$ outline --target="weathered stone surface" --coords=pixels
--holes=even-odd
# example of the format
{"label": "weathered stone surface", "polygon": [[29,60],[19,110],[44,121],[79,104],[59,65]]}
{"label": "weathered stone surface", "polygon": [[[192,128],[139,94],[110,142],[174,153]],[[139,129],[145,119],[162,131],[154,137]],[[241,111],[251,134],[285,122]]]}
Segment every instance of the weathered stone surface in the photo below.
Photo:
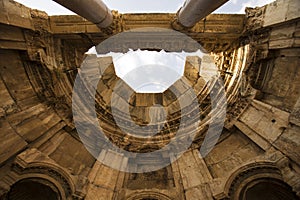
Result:
{"label": "weathered stone surface", "polygon": [[87,195],[86,195],[85,199],[88,200],[102,200],[113,199],[113,194],[115,193],[111,190],[110,190],[103,188],[92,185],[90,185],[88,189]]}
{"label": "weathered stone surface", "polygon": [[185,192],[185,195],[187,199],[205,199],[210,200],[214,199],[211,193],[209,186],[205,184],[202,185],[197,187],[195,187],[190,189]]}
{"label": "weathered stone surface", "polygon": [[92,155],[88,152],[81,142],[78,141],[71,136],[67,135],[63,140],[55,151],[48,156],[53,159],[55,161],[60,165],[64,167],[69,169],[72,174],[79,174],[88,169],[85,168],[91,168],[95,161],[95,160]]}
{"label": "weathered stone surface", "polygon": [[210,172],[214,178],[221,178],[225,176],[240,166],[244,163],[262,154],[262,151],[247,138],[244,137],[241,132],[238,131],[231,133],[231,135],[223,141],[216,145],[215,147],[204,159]]}
{"label": "weathered stone surface", "polygon": [[290,122],[296,125],[300,126],[300,99],[298,99],[297,103],[296,103],[292,112],[291,113],[290,118]]}
{"label": "weathered stone surface", "polygon": [[[201,157],[200,152],[196,150],[192,150],[194,151],[189,151],[184,154],[177,162],[180,171],[182,183],[185,190],[189,190],[194,187],[196,187],[204,183],[205,183],[209,182],[212,178],[210,173],[208,170],[206,165],[204,161]],[[198,170],[193,170],[191,169],[200,169]]]}
{"label": "weathered stone surface", "polygon": [[14,101],[10,95],[7,89],[2,80],[0,80],[0,94],[1,98],[0,105],[0,116],[4,116],[6,112],[7,113],[11,112],[11,109],[9,109],[13,106],[14,102]]}
{"label": "weathered stone surface", "polygon": [[243,123],[247,124],[247,126],[258,133],[258,134],[271,143],[273,143],[282,133],[285,128],[287,128],[288,124],[288,120],[289,114],[283,111],[266,104],[261,103],[256,101],[252,105],[246,112],[244,112],[240,119]]}
{"label": "weathered stone surface", "polygon": [[235,126],[248,137],[264,150],[266,150],[265,151],[271,147],[271,144],[268,142],[257,133],[251,129],[245,124],[238,121],[236,123],[235,121]]}
{"label": "weathered stone surface", "polygon": [[[11,0],[1,0],[0,5],[0,134],[2,139],[0,143],[0,198],[21,179],[45,179],[56,184],[53,188],[63,188],[62,194],[68,199],[192,199],[224,199],[237,190],[242,190],[246,184],[241,178],[257,180],[269,180],[274,177],[289,184],[296,192],[300,193],[299,176],[299,86],[300,82],[299,57],[299,0],[280,0],[261,8],[249,9],[245,20],[245,15],[233,15],[213,14],[202,20],[191,29],[182,31],[202,45],[212,56],[205,55],[201,60],[195,57],[188,57],[184,77],[173,84],[174,91],[168,90],[160,94],[137,94],[116,75],[111,57],[98,58],[94,55],[85,56],[84,52],[111,36],[106,30],[99,31],[93,24],[77,16],[47,16],[45,13],[27,8]],[[86,149],[80,140],[74,124],[72,113],[72,93],[74,81],[77,74],[84,66],[89,69],[82,74],[82,79],[93,84],[98,82],[95,104],[98,120],[108,139],[120,148],[141,153],[153,151],[167,145],[175,136],[181,121],[181,109],[178,101],[192,96],[188,89],[189,85],[194,89],[199,105],[195,110],[188,110],[188,119],[183,126],[187,134],[195,129],[192,113],[199,108],[203,119],[197,130],[196,138],[187,152],[169,166],[155,172],[136,174],[126,174],[120,171],[126,167],[128,161],[116,152],[102,151],[98,158],[105,160],[113,169],[97,161]],[[215,94],[218,100],[224,99],[216,78],[219,74],[223,81],[227,99],[227,123],[217,144],[205,158],[199,157],[199,150],[213,116],[219,121],[224,101],[211,114],[211,93]],[[115,12],[114,34],[151,26],[169,29],[176,14],[119,14]],[[150,107],[159,103],[169,115],[162,131],[152,138],[142,139],[127,136],[133,129],[133,124],[147,126],[150,120]],[[164,35],[157,41],[152,32],[144,30],[139,34],[151,38],[145,41],[149,47],[162,47],[155,42],[163,40],[175,50],[181,48],[192,49],[185,41]],[[119,118],[124,121],[125,134],[116,126],[111,109],[111,95],[115,88],[116,93],[115,103],[125,110],[128,105],[131,116],[127,116],[120,114]],[[136,34],[132,37],[113,43],[117,50],[127,51],[128,45],[136,45]],[[86,107],[86,102],[91,88],[82,87],[81,113]],[[149,168],[143,163],[131,163],[130,169]],[[154,109],[153,116],[157,120],[162,117],[158,109]],[[249,78],[259,84],[256,91],[251,87]],[[155,124],[141,134],[147,134],[158,128]],[[105,141],[96,141],[91,137],[91,145],[102,145]],[[159,161],[150,158],[151,164],[157,165]],[[185,100],[182,106],[188,109],[189,104]],[[118,89],[114,87],[118,81],[122,82]],[[95,130],[86,130],[86,137]],[[78,120],[83,123],[87,118],[85,116]]]}
{"label": "weathered stone surface", "polygon": [[2,120],[0,120],[0,127],[1,139],[2,137],[0,144],[1,148],[0,155],[0,164],[2,164],[8,159],[12,156],[14,155],[25,148],[26,147],[28,143],[14,131],[12,127],[6,122]]}
{"label": "weathered stone surface", "polygon": [[293,125],[283,132],[283,134],[274,142],[274,146],[277,148],[290,158],[296,163],[299,163],[300,161],[300,153],[299,155],[300,149],[300,127]]}
{"label": "weathered stone surface", "polygon": [[284,0],[278,0],[274,2],[267,5],[264,21],[264,27],[271,26],[269,25],[274,25],[280,23],[294,19],[299,18],[299,14],[300,12],[299,7],[300,9],[300,5],[299,1],[295,0],[288,0],[288,2]]}
{"label": "weathered stone surface", "polygon": [[33,28],[32,19],[30,13],[30,9],[24,6],[17,2],[13,1],[1,1],[0,9],[5,12],[1,12],[0,18],[0,22],[4,24],[9,24],[25,28],[29,28],[29,29]]}

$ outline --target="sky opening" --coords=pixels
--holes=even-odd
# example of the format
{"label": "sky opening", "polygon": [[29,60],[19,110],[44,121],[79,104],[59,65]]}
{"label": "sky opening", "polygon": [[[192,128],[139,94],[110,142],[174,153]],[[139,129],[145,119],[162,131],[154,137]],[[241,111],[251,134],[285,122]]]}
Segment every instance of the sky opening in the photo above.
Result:
{"label": "sky opening", "polygon": [[202,58],[204,54],[199,50],[196,52],[191,53],[183,52],[166,52],[162,49],[160,52],[156,51],[140,50],[130,50],[126,53],[117,53],[111,52],[107,54],[101,55],[96,53],[95,46],[86,53],[93,54],[97,54],[98,57],[112,56],[116,74],[119,77],[123,80],[133,89],[138,93],[161,93],[168,89],[172,85],[183,76],[187,56],[197,56]]}
{"label": "sky opening", "polygon": [[[108,7],[112,10],[117,10],[121,13],[176,13],[179,8],[184,4],[184,0],[127,0],[103,0]],[[230,13],[243,14],[246,7],[251,7],[262,6],[269,3],[274,0],[230,0],[225,4],[217,10],[216,9],[215,13]],[[50,15],[69,15],[74,13],[63,7],[51,0],[43,0],[39,1],[35,0],[18,0],[16,1],[25,5],[25,6],[45,11]]]}

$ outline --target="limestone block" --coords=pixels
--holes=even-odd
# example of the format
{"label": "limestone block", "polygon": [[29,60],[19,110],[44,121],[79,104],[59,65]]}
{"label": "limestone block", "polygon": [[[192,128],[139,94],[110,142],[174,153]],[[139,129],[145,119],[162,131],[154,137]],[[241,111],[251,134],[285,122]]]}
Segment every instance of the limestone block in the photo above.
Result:
{"label": "limestone block", "polygon": [[286,129],[283,133],[274,143],[274,146],[281,151],[290,158],[296,163],[299,163],[300,161],[300,127],[295,125],[292,125],[294,126],[290,126],[287,130]]}
{"label": "limestone block", "polygon": [[12,51],[3,51],[0,56],[5,56],[6,59],[0,59],[0,71],[4,81],[12,96],[14,98],[17,100],[22,100],[30,97],[35,96],[35,94],[29,81],[25,72],[23,65],[19,56],[18,52]]}
{"label": "limestone block", "polygon": [[243,114],[240,119],[240,121],[248,125],[248,127],[255,131],[256,132],[264,138],[271,143],[272,143],[279,137],[285,127],[286,128],[288,125],[288,120],[289,114],[281,110],[260,102],[256,101],[243,113]]}
{"label": "limestone block", "polygon": [[198,150],[192,150],[185,153],[184,153],[182,157],[178,159],[177,163],[179,168],[182,180],[182,183],[185,190],[189,189],[207,182],[211,180],[211,177],[208,171],[207,167],[205,163],[200,156],[199,152],[194,152]]}
{"label": "limestone block", "polygon": [[45,143],[41,146],[40,145],[39,150],[45,154],[45,155],[49,155],[54,152],[65,138],[67,135],[65,131],[61,130],[59,131]]}
{"label": "limestone block", "polygon": [[178,100],[175,101],[168,106],[167,109],[169,114],[171,115],[176,113],[177,112],[181,111],[181,107]]}
{"label": "limestone block", "polygon": [[27,120],[27,121],[20,124],[16,127],[16,131],[28,142],[32,142],[39,137],[45,133],[49,128],[46,127],[41,120],[36,118],[34,118]]}
{"label": "limestone block", "polygon": [[[216,163],[221,162],[227,158],[230,157],[233,152],[237,152],[242,146],[246,146],[247,145],[247,141],[238,134],[236,133],[234,134],[233,134],[220,144],[217,145],[205,159],[206,162],[209,163]],[[225,149],[226,147],[226,151],[222,151],[222,153],[218,153],[216,152],[222,150],[220,149]]]}
{"label": "limestone block", "polygon": [[83,18],[77,15],[70,15],[66,16],[51,16],[50,19],[50,23],[51,31],[57,33],[79,33],[86,32],[86,27],[84,23],[85,23],[88,21]]}
{"label": "limestone block", "polygon": [[111,57],[98,57],[97,59],[98,65],[100,68],[101,73],[103,76],[105,72],[108,75],[115,75],[115,70],[113,64],[113,58]]}
{"label": "limestone block", "polygon": [[112,166],[114,166],[115,169],[109,167],[103,164],[99,161],[96,161],[88,177],[90,183],[97,187],[102,188],[104,188],[111,191],[115,190],[115,188],[118,182],[118,180],[123,178],[124,174],[117,170],[116,169],[121,169],[121,167],[123,171],[127,165],[127,160],[125,157],[124,159],[122,155],[115,153],[117,152],[106,151],[102,151],[98,159],[107,163]]}
{"label": "limestone block", "polygon": [[149,113],[150,107],[131,107],[130,109],[130,113],[132,117],[142,122],[143,123],[150,123],[150,118]]}
{"label": "limestone block", "polygon": [[206,84],[206,82],[201,76],[197,81],[197,82],[193,87],[194,90],[196,95],[200,94],[204,88]]}
{"label": "limestone block", "polygon": [[99,94],[104,91],[109,89],[108,88],[105,84],[104,84],[102,80],[101,79],[98,81],[97,88],[98,89],[96,89]]}
{"label": "limestone block", "polygon": [[218,75],[218,71],[217,67],[214,63],[214,61],[212,57],[208,55],[204,55],[202,59],[200,70],[200,76],[207,82],[211,80],[213,76],[217,76]]}
{"label": "limestone block", "polygon": [[215,146],[212,150],[204,159],[211,173],[214,178],[219,178],[226,177],[226,175],[239,166],[244,163],[251,159],[255,158],[257,156],[261,155],[262,151],[247,138],[239,131],[234,132],[228,137],[223,141]]}
{"label": "limestone block", "polygon": [[41,113],[38,117],[47,128],[51,128],[61,121],[61,118],[56,114],[54,110],[50,109],[45,112]]}
{"label": "limestone block", "polygon": [[0,105],[1,108],[6,107],[8,107],[14,103],[14,101],[10,95],[9,92],[4,84],[2,80],[0,80],[0,94],[1,98]]}
{"label": "limestone block", "polygon": [[0,4],[0,12],[1,10],[0,15],[0,22],[6,24],[4,23],[8,23],[7,14],[7,10],[6,10],[4,5],[2,1]]}
{"label": "limestone block", "polygon": [[198,186],[190,189],[186,191],[185,190],[185,195],[186,199],[195,200],[213,200],[212,194],[210,190],[209,185],[205,184],[205,185]]}
{"label": "limestone block", "polygon": [[91,80],[95,78],[100,78],[101,74],[101,70],[99,64],[97,60],[97,58],[96,54],[86,54],[85,58],[80,67],[81,68],[80,73],[81,77],[85,78],[83,79]]}
{"label": "limestone block", "polygon": [[5,23],[6,24],[10,24],[12,25],[30,29],[33,29],[33,25],[31,16],[30,11],[30,9],[26,7],[15,1],[4,1],[0,4],[4,6],[2,7],[3,6],[0,7],[1,11],[0,13],[5,13],[3,17],[0,18],[1,22]]}
{"label": "limestone block", "polygon": [[131,103],[131,99],[129,99],[134,97],[133,92],[134,94],[134,92],[132,88],[122,80],[120,79],[118,80],[120,81],[113,89],[113,91],[121,97],[126,101],[130,101]]}
{"label": "limestone block", "polygon": [[272,3],[267,5],[266,11],[265,14],[264,27],[267,26],[268,26],[285,21],[287,12],[288,12],[288,4],[286,1],[282,0],[278,0]]}
{"label": "limestone block", "polygon": [[101,165],[93,182],[94,185],[104,188],[107,188],[111,190],[115,190],[114,189],[118,179],[119,171],[116,170],[106,166],[102,164]]}
{"label": "limestone block", "polygon": [[169,89],[167,89],[163,94],[163,106],[167,106],[171,104],[173,102],[177,100],[177,98],[173,91]]}
{"label": "limestone block", "polygon": [[126,168],[128,160],[128,158],[123,156],[124,155],[113,151],[107,150],[109,151],[103,150],[100,155],[100,159],[103,158],[104,162],[115,169],[125,170],[124,169]]}
{"label": "limestone block", "polygon": [[6,121],[0,120],[0,134],[1,138],[0,143],[0,164],[1,164],[15,154],[26,147],[27,146],[27,142],[18,135]]}
{"label": "limestone block", "polygon": [[136,95],[136,102],[135,106],[151,106],[155,105],[155,100],[154,96],[155,97],[154,93],[138,93],[134,94]]}
{"label": "limestone block", "polygon": [[3,40],[8,40],[13,41],[24,42],[25,44],[25,40],[24,35],[21,28],[17,27],[8,26],[6,25],[0,24],[1,33],[0,35],[0,39]]}
{"label": "limestone block", "polygon": [[286,16],[286,20],[290,20],[295,19],[300,17],[300,2],[297,0],[290,0],[287,2],[286,3],[288,6],[288,11]]}
{"label": "limestone block", "polygon": [[25,42],[14,41],[10,41],[6,40],[5,41],[1,41],[0,46],[1,49],[11,49],[16,50],[14,49],[23,50],[27,50],[27,47]]}
{"label": "limestone block", "polygon": [[[300,68],[298,67],[297,68],[295,72],[290,78],[291,81],[287,81],[285,82],[290,82],[289,92],[288,92],[283,101],[283,106],[289,110],[293,110],[295,107],[299,98],[300,94],[299,86],[300,84]],[[296,66],[300,66],[300,59],[299,59],[294,62],[295,61],[290,61],[290,64],[294,64]]]}
{"label": "limestone block", "polygon": [[300,39],[299,38],[295,38],[294,40],[293,47],[300,47]]}
{"label": "limestone block", "polygon": [[269,47],[269,49],[280,49],[292,47],[295,45],[295,40],[294,35],[296,31],[296,24],[292,24],[287,26],[279,27],[272,29],[270,36]]}
{"label": "limestone block", "polygon": [[291,113],[290,118],[290,122],[299,126],[300,126],[300,98],[299,98],[294,107],[293,111]]}
{"label": "limestone block", "polygon": [[63,122],[62,122],[55,124],[50,130],[45,133],[42,137],[41,136],[37,142],[36,140],[32,146],[33,148],[37,148],[42,147],[49,141],[50,141],[52,137],[53,138],[55,134],[59,133],[59,131],[60,131],[67,125]]}
{"label": "limestone block", "polygon": [[55,143],[54,146],[56,146],[55,150],[48,156],[60,165],[68,169],[69,169],[72,174],[78,175],[84,171],[88,170],[88,168],[92,167],[95,161],[95,158],[88,152],[83,144],[71,136],[67,134],[64,138],[57,138],[59,139],[63,139],[63,140],[57,147]]}
{"label": "limestone block", "polygon": [[171,85],[169,89],[176,95],[179,96],[183,94],[193,86],[186,77],[182,77],[173,84]]}
{"label": "limestone block", "polygon": [[295,39],[291,38],[289,39],[282,39],[274,40],[269,42],[269,49],[279,49],[293,47],[295,42]]}
{"label": "limestone block", "polygon": [[42,124],[48,124],[49,127],[51,127],[60,121],[60,119],[53,110],[46,107],[45,105],[39,103],[34,105],[29,108],[23,110],[17,113],[7,116],[7,120],[8,120],[10,124],[16,127],[19,125],[23,124],[33,118],[37,118],[41,120]]}
{"label": "limestone block", "polygon": [[103,90],[100,95],[101,95],[103,100],[104,100],[105,104],[106,105],[110,105],[111,103],[111,99],[113,91],[112,89],[106,89],[108,90]]}
{"label": "limestone block", "polygon": [[[112,105],[116,105],[117,105],[118,110],[123,112],[128,111],[128,110],[130,106],[128,102],[126,101],[121,97],[117,94],[114,94],[112,100],[111,98]],[[115,106],[113,106],[115,107],[117,106]]]}
{"label": "limestone block", "polygon": [[179,102],[181,108],[184,108],[189,106],[193,103],[197,101],[198,101],[197,98],[196,93],[195,95],[194,90],[191,89],[187,91],[179,97],[177,101]]}
{"label": "limestone block", "polygon": [[87,194],[85,198],[87,200],[108,200],[113,199],[113,194],[114,194],[113,190],[111,190],[95,186],[91,184],[90,184],[88,188]]}
{"label": "limestone block", "polygon": [[254,131],[251,129],[245,124],[238,121],[237,120],[234,124],[235,126],[254,142],[262,148],[262,149],[267,150],[271,145],[267,141]]}
{"label": "limestone block", "polygon": [[264,20],[264,27],[273,25],[287,21],[298,18],[300,15],[300,2],[297,0],[278,0],[274,2],[269,4],[268,3],[266,10]]}
{"label": "limestone block", "polygon": [[85,26],[86,28],[86,32],[91,33],[99,33],[99,28],[95,25],[91,23],[89,25],[88,21]]}
{"label": "limestone block", "polygon": [[270,40],[278,40],[282,39],[293,38],[294,33],[296,30],[296,24],[291,24],[293,25],[288,25],[281,27],[283,26],[276,28],[272,29],[271,33],[270,34]]}
{"label": "limestone block", "polygon": [[282,58],[277,58],[275,61],[273,70],[269,81],[264,89],[265,92],[270,93],[277,96],[282,97],[286,96],[289,91],[290,86],[292,82],[291,76],[292,77],[294,77],[296,73],[295,73],[297,69],[297,64],[298,60],[284,57]]}
{"label": "limestone block", "polygon": [[33,96],[20,100],[17,102],[18,106],[19,107],[23,110],[33,107],[36,105],[40,104],[41,101],[40,100],[38,97],[39,96]]}
{"label": "limestone block", "polygon": [[201,59],[199,57],[195,56],[189,56],[187,57],[186,58],[185,68],[184,71],[184,75],[186,78],[190,83],[190,85],[194,85],[199,77],[200,66],[201,64]]}

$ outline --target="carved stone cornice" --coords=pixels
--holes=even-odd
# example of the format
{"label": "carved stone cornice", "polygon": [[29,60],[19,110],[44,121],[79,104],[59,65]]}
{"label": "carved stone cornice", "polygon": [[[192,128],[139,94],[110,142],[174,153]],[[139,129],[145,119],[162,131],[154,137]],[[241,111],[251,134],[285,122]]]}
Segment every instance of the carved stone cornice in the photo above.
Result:
{"label": "carved stone cornice", "polygon": [[113,17],[113,22],[110,26],[106,28],[102,28],[100,29],[101,31],[102,32],[108,35],[113,35],[117,33],[123,32],[124,28],[122,15],[117,12],[119,11],[114,10],[112,11]]}
{"label": "carved stone cornice", "polygon": [[259,7],[253,8],[247,7],[245,11],[246,11],[246,18],[247,18],[245,27],[245,31],[252,31],[260,28],[263,27],[264,17],[264,15],[266,7]]}

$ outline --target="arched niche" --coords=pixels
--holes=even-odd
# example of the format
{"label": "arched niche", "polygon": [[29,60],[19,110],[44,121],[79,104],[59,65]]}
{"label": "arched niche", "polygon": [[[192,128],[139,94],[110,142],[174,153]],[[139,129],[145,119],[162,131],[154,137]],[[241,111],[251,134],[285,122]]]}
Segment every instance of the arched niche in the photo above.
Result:
{"label": "arched niche", "polygon": [[[0,199],[7,199],[9,195],[13,191],[20,191],[15,189],[20,187],[20,185],[24,186],[33,187],[33,185],[42,190],[49,191],[52,195],[52,191],[58,195],[58,199],[64,200],[73,199],[82,199],[84,195],[79,192],[75,186],[74,182],[74,178],[69,174],[67,170],[58,165],[51,160],[45,156],[43,157],[41,153],[35,149],[31,149],[18,155],[11,168],[10,172],[7,173],[0,182]],[[34,159],[30,159],[33,157]]]}
{"label": "arched niche", "polygon": [[52,183],[49,181],[45,179],[37,178],[34,178],[30,179],[24,179],[19,181],[12,185],[10,191],[7,193],[6,198],[8,200],[42,200],[40,199],[47,200],[61,200],[62,198],[58,188]]}
{"label": "arched niche", "polygon": [[263,200],[267,199],[278,200],[297,200],[299,199],[288,184],[283,181],[282,175],[280,170],[276,166],[271,163],[257,163],[245,166],[241,169],[237,171],[232,175],[227,183],[228,189],[227,193],[228,197],[227,199],[234,200]]}
{"label": "arched niche", "polygon": [[258,179],[251,182],[244,186],[239,195],[239,199],[242,200],[264,200],[268,199],[277,200],[295,200],[299,199],[292,190],[292,188],[288,185],[282,181],[277,179],[263,178],[262,179]]}

